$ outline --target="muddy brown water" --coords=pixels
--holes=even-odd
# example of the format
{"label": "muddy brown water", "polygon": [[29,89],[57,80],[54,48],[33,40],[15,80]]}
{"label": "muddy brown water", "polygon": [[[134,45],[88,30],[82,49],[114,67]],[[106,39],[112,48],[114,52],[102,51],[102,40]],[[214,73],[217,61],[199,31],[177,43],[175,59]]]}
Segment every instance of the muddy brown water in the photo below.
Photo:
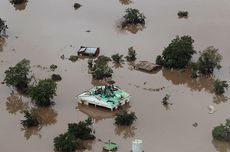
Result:
{"label": "muddy brown water", "polygon": [[[213,141],[211,134],[212,128],[222,122],[230,116],[229,90],[222,96],[217,97],[211,92],[211,88],[213,79],[209,78],[191,79],[188,71],[181,72],[162,69],[156,73],[150,74],[139,71],[132,70],[127,63],[114,69],[113,80],[122,88],[131,94],[132,98],[129,109],[135,112],[138,118],[134,125],[128,128],[114,126],[113,114],[106,111],[98,111],[87,107],[78,109],[74,96],[91,87],[91,77],[88,73],[87,66],[87,59],[82,59],[74,63],[67,60],[60,60],[62,53],[67,57],[72,54],[81,46],[93,46],[101,48],[101,54],[110,55],[118,52],[126,55],[128,47],[133,46],[137,51],[139,60],[148,60],[152,61],[175,36],[187,34],[192,36],[195,41],[194,45],[196,50],[200,51],[211,45],[219,49],[224,58],[222,62],[222,69],[214,72],[215,77],[229,81],[230,74],[230,46],[229,42],[230,36],[230,0],[168,0],[164,1],[156,0],[134,0],[128,5],[123,5],[130,1],[116,0],[110,0],[78,1],[83,6],[77,10],[73,9],[74,0],[31,0],[25,5],[17,7],[10,4],[8,0],[0,0],[0,17],[6,20],[9,28],[8,35],[0,52],[0,80],[4,79],[4,71],[10,66],[25,58],[30,59],[34,76],[39,79],[51,76],[52,72],[47,69],[36,66],[48,67],[52,64],[57,64],[59,68],[54,72],[61,74],[63,79],[58,84],[57,96],[55,98],[56,105],[49,109],[33,108],[39,114],[43,123],[41,127],[24,130],[20,124],[23,117],[22,113],[23,108],[31,107],[30,99],[23,97],[9,97],[12,89],[0,84],[0,152],[48,152],[53,151],[53,138],[59,134],[66,132],[68,123],[84,120],[90,114],[95,120],[94,128],[97,140],[89,142],[85,152],[101,152],[103,143],[98,140],[106,141],[110,140],[119,144],[119,152],[127,152],[131,150],[131,141],[136,138],[144,140],[144,151],[149,152],[195,152],[230,152],[230,147],[228,143]],[[145,28],[135,34],[119,30],[117,26],[127,7],[139,8],[147,18]],[[167,108],[161,105],[161,100],[167,93],[171,95],[170,101],[174,104]],[[186,10],[190,13],[188,19],[178,19],[176,14],[180,10]],[[210,115],[207,108],[211,103],[217,110],[214,114]],[[197,127],[192,126],[195,122],[199,123]]]}

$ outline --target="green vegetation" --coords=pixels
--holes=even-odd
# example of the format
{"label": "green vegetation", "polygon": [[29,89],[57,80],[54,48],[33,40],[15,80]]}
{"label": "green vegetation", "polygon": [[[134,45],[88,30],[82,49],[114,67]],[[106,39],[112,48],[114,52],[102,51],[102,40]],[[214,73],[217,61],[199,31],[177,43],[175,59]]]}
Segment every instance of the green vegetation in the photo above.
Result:
{"label": "green vegetation", "polygon": [[213,87],[213,91],[217,94],[223,94],[224,93],[227,88],[228,90],[229,84],[228,86],[227,81],[222,81],[218,79],[217,78],[214,82]]}
{"label": "green vegetation", "polygon": [[65,134],[61,134],[57,137],[54,138],[54,144],[55,150],[63,152],[72,152],[76,150],[77,149],[84,149],[84,147],[82,143],[82,140],[92,140],[96,138],[94,137],[96,136],[92,135],[92,129],[91,127],[93,123],[91,118],[89,118],[84,121],[80,121],[79,123],[72,123],[68,124],[68,130]]}
{"label": "green vegetation", "polygon": [[111,59],[109,57],[103,56],[99,56],[97,60],[96,60],[94,65],[93,66],[92,71],[92,75],[94,79],[101,79],[105,78],[113,76],[112,75],[113,71],[108,65],[108,63]]}
{"label": "green vegetation", "polygon": [[143,13],[140,13],[138,9],[129,8],[125,10],[126,14],[123,16],[124,20],[122,24],[122,27],[124,27],[128,25],[136,25],[140,24],[141,25],[145,25],[145,18],[146,18]]}
{"label": "green vegetation", "polygon": [[52,74],[51,79],[54,81],[61,81],[62,79],[62,77],[58,74]]}
{"label": "green vegetation", "polygon": [[47,79],[43,80],[39,80],[38,84],[36,86],[32,87],[31,86],[30,95],[32,99],[33,100],[34,100],[36,105],[41,106],[50,106],[51,104],[51,99],[53,99],[53,98],[56,94],[57,85],[56,82],[51,79]]}
{"label": "green vegetation", "polygon": [[5,75],[4,82],[5,82],[7,86],[11,86],[15,87],[20,91],[24,92],[27,91],[28,87],[28,85],[31,80],[32,79],[28,78],[28,75],[30,71],[30,61],[25,59],[24,59],[19,62],[13,67],[9,67],[9,69],[5,71]]}
{"label": "green vegetation", "polygon": [[212,74],[215,68],[220,69],[221,67],[220,63],[222,59],[222,56],[218,53],[218,49],[217,49],[212,46],[206,48],[201,54],[197,62],[193,63],[192,62],[190,66],[192,70],[192,71],[194,74],[194,75],[199,73],[205,75]]}
{"label": "green vegetation", "polygon": [[54,146],[56,151],[65,152],[73,152],[77,149],[82,149],[82,144],[80,140],[76,139],[75,138],[73,135],[67,132],[68,133],[62,134],[61,134],[57,137],[54,138]]}
{"label": "green vegetation", "polygon": [[221,124],[220,125],[215,127],[212,131],[212,134],[213,138],[217,140],[230,141],[230,120],[228,119],[227,118],[225,125]]}
{"label": "green vegetation", "polygon": [[8,28],[8,27],[5,23],[5,21],[0,18],[0,36],[2,36],[2,34],[6,34],[5,33]]}
{"label": "green vegetation", "polygon": [[24,115],[25,113],[24,117],[27,118],[25,120],[21,120],[21,124],[25,127],[29,128],[30,127],[38,126],[39,124],[39,122],[36,115],[31,112],[27,111],[24,111]]}
{"label": "green vegetation", "polygon": [[186,11],[179,11],[177,14],[179,18],[187,18],[188,16],[188,12]]}
{"label": "green vegetation", "polygon": [[75,3],[74,6],[75,10],[79,9],[82,5],[78,3]]}
{"label": "green vegetation", "polygon": [[156,61],[156,63],[168,68],[172,68],[181,69],[186,67],[190,61],[192,57],[193,54],[196,53],[196,52],[193,47],[194,40],[189,36],[183,36],[181,37],[177,36],[176,38],[172,40],[170,44],[165,48],[162,54],[162,56],[157,56]]}
{"label": "green vegetation", "polygon": [[122,57],[123,59],[123,55],[121,55],[118,53],[111,56],[111,57],[114,62],[118,64],[119,64],[123,61]]}
{"label": "green vegetation", "polygon": [[162,103],[165,105],[168,105],[170,103],[168,101],[170,97],[170,95],[166,94],[166,96],[162,99]]}
{"label": "green vegetation", "polygon": [[126,110],[123,110],[119,111],[116,115],[115,120],[115,124],[119,125],[130,126],[137,118],[134,112],[129,112]]}
{"label": "green vegetation", "polygon": [[11,0],[9,1],[13,4],[21,4],[27,2],[27,0]]}
{"label": "green vegetation", "polygon": [[129,47],[131,48],[128,48],[128,55],[126,57],[127,61],[132,61],[136,60],[136,54],[137,56],[136,51],[133,47]]}
{"label": "green vegetation", "polygon": [[50,64],[50,68],[53,72],[54,71],[59,67],[57,65],[53,64],[51,66]]}
{"label": "green vegetation", "polygon": [[75,62],[78,60],[78,56],[73,55],[72,54],[69,58],[70,61]]}

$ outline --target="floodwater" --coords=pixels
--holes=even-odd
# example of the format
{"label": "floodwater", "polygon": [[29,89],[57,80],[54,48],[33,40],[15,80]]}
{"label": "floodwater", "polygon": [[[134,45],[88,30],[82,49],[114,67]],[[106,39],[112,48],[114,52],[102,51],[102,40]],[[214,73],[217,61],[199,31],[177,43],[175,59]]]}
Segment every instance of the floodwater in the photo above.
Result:
{"label": "floodwater", "polygon": [[[194,46],[196,50],[200,51],[211,45],[215,46],[223,56],[222,69],[214,72],[214,77],[229,81],[230,75],[230,46],[229,42],[230,36],[230,0],[224,0],[131,0],[78,0],[82,7],[74,11],[73,4],[77,1],[69,0],[30,0],[26,5],[14,6],[7,0],[0,0],[0,17],[8,22],[8,38],[1,42],[0,51],[0,81],[4,79],[4,71],[25,57],[30,60],[34,76],[38,79],[49,77],[53,73],[46,68],[53,64],[57,64],[59,68],[54,72],[62,75],[62,81],[58,83],[58,88],[54,106],[48,109],[37,108],[32,105],[29,98],[21,97],[16,94],[12,96],[11,89],[4,85],[0,85],[0,152],[48,152],[53,151],[53,138],[67,130],[67,124],[86,119],[89,115],[95,119],[94,129],[97,139],[88,143],[86,152],[101,152],[103,143],[98,140],[106,141],[110,140],[119,144],[119,152],[127,152],[131,150],[131,141],[136,138],[144,140],[144,151],[150,152],[230,152],[230,147],[228,143],[219,142],[212,139],[211,132],[213,127],[225,121],[230,115],[229,90],[222,96],[215,96],[211,91],[213,78],[202,78],[195,80],[191,79],[188,71],[181,72],[163,69],[153,74],[132,70],[127,62],[120,67],[114,67],[113,81],[132,95],[131,103],[127,108],[135,112],[138,118],[132,127],[118,127],[114,125],[114,114],[107,111],[98,110],[93,107],[78,107],[74,97],[92,86],[91,76],[87,69],[87,59],[82,59],[74,63],[59,58],[63,54],[67,57],[72,54],[81,46],[97,46],[101,48],[101,53],[108,56],[118,52],[126,55],[128,47],[133,46],[137,51],[139,60],[145,60],[154,61],[156,57],[176,35],[191,35],[195,41]],[[127,7],[137,8],[147,16],[145,28],[135,33],[122,31],[117,27]],[[23,118],[22,110],[32,108],[38,114],[43,123],[37,128],[25,130],[20,123]],[[162,105],[161,101],[165,94],[170,94],[170,101],[174,104],[166,108]],[[188,19],[177,19],[178,10],[186,10],[190,13]],[[217,110],[213,115],[208,113],[208,105],[213,105]],[[192,127],[195,122],[199,123],[197,127]]]}

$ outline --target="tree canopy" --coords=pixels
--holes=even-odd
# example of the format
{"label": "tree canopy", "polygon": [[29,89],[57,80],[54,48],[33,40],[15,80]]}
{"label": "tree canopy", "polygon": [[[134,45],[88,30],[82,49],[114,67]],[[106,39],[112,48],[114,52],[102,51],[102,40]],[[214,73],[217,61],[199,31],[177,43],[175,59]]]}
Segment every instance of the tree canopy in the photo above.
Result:
{"label": "tree canopy", "polygon": [[156,63],[168,68],[174,68],[179,69],[184,68],[187,66],[191,59],[193,54],[196,53],[196,52],[193,47],[194,40],[189,36],[183,36],[181,37],[177,36],[176,38],[172,40],[170,44],[165,48],[162,54],[162,56],[157,56]]}
{"label": "tree canopy", "polygon": [[126,61],[132,61],[136,60],[136,55],[137,55],[136,51],[133,47],[129,47],[131,48],[128,48],[128,54],[125,58],[128,60]]}
{"label": "tree canopy", "polygon": [[120,110],[116,115],[115,120],[115,124],[119,125],[130,126],[137,118],[134,112],[129,112],[126,110]]}
{"label": "tree canopy", "polygon": [[139,13],[141,12],[137,9],[129,8],[127,8],[125,12],[127,13],[123,16],[124,20],[123,22],[123,26],[125,26],[129,24],[137,25],[138,24],[144,25],[145,23],[145,18],[146,18],[143,13]]}
{"label": "tree canopy", "polygon": [[225,123],[226,124],[221,124],[218,126],[214,127],[214,129],[212,131],[212,135],[214,139],[226,141],[230,141],[230,121],[228,118]]}
{"label": "tree canopy", "polygon": [[216,79],[213,84],[213,91],[217,94],[223,94],[224,93],[226,89],[228,89],[229,84],[228,86],[227,81],[222,81],[218,79]]}
{"label": "tree canopy", "polygon": [[123,60],[122,61],[123,55],[120,55],[118,52],[117,54],[113,54],[111,57],[114,62],[118,64],[120,64]]}

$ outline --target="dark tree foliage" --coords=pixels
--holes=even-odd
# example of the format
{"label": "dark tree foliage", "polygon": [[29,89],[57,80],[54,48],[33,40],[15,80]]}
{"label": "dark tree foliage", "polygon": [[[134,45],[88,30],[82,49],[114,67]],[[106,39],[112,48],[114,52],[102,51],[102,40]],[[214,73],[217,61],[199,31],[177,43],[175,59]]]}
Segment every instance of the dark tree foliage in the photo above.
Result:
{"label": "dark tree foliage", "polygon": [[62,77],[58,74],[52,74],[51,78],[53,79],[51,80],[57,81],[61,81],[62,79]]}
{"label": "dark tree foliage", "polygon": [[30,127],[38,126],[39,124],[39,122],[36,115],[28,111],[24,111],[24,115],[25,113],[24,117],[27,118],[25,120],[21,120],[21,124],[25,127],[29,128]]}
{"label": "dark tree foliage", "polygon": [[123,55],[121,55],[118,53],[111,56],[111,57],[114,62],[118,64],[119,64],[123,61],[122,57],[123,59]]}
{"label": "dark tree foliage", "polygon": [[137,118],[134,112],[129,112],[126,110],[123,110],[119,111],[116,115],[115,120],[115,124],[119,125],[130,126]]}
{"label": "dark tree foliage", "polygon": [[5,71],[5,77],[4,82],[5,82],[7,86],[11,86],[15,87],[19,90],[21,91],[25,91],[28,87],[28,85],[31,79],[27,77],[29,76],[28,75],[30,70],[30,61],[25,59],[24,59],[19,62],[13,67],[9,67],[9,69]]}
{"label": "dark tree foliage", "polygon": [[50,64],[50,68],[53,72],[54,71],[59,67],[57,65],[53,64],[51,66]]}
{"label": "dark tree foliage", "polygon": [[125,10],[126,14],[123,16],[124,20],[122,24],[123,28],[124,27],[130,24],[133,25],[142,24],[140,25],[145,25],[145,18],[146,18],[143,13],[140,13],[138,9],[129,8]]}
{"label": "dark tree foliage", "polygon": [[30,95],[32,99],[33,100],[34,100],[36,105],[41,106],[50,106],[51,104],[51,99],[53,99],[53,98],[56,94],[57,85],[56,82],[51,79],[46,79],[44,80],[39,80],[38,84],[36,86],[32,87],[30,91]]}
{"label": "dark tree foliage", "polygon": [[126,61],[132,61],[136,60],[136,54],[137,56],[136,51],[133,47],[129,47],[131,48],[128,48],[128,54],[125,58],[128,60]]}
{"label": "dark tree foliage", "polygon": [[177,14],[179,18],[187,18],[188,16],[188,12],[186,11],[179,11]]}
{"label": "dark tree foliage", "polygon": [[101,79],[109,77],[113,76],[112,75],[113,71],[108,65],[108,63],[111,59],[109,57],[103,56],[99,56],[92,68],[92,75],[94,79]]}
{"label": "dark tree foliage", "polygon": [[79,9],[82,5],[78,3],[75,3],[74,6],[75,10]]}
{"label": "dark tree foliage", "polygon": [[13,4],[21,4],[27,2],[27,0],[11,0],[9,1]]}
{"label": "dark tree foliage", "polygon": [[174,68],[179,69],[184,68],[187,66],[191,59],[193,54],[196,53],[196,52],[193,47],[194,40],[189,36],[183,36],[181,37],[177,36],[176,38],[172,40],[170,44],[165,48],[162,54],[162,56],[158,56],[157,59],[156,63],[159,64],[163,65],[165,67],[170,68]]}
{"label": "dark tree foliage", "polygon": [[91,118],[86,119],[85,121],[81,121],[77,123],[69,123],[68,126],[68,131],[71,135],[72,133],[76,139],[86,140],[91,139],[95,139],[95,136],[90,133],[92,133],[92,129],[91,127],[93,123]]}
{"label": "dark tree foliage", "polygon": [[230,141],[230,120],[228,119],[227,119],[225,124],[223,124],[225,125],[221,124],[218,126],[214,127],[214,129],[212,131],[212,135],[214,139],[219,140],[226,141]]}
{"label": "dark tree foliage", "polygon": [[218,79],[217,78],[214,82],[213,87],[213,91],[217,94],[223,94],[224,93],[226,89],[228,89],[229,84],[228,86],[227,81],[222,81]]}
{"label": "dark tree foliage", "polygon": [[5,33],[8,28],[8,27],[5,23],[5,21],[0,18],[0,37],[2,34],[6,34]]}
{"label": "dark tree foliage", "polygon": [[71,55],[69,59],[70,61],[75,62],[78,60],[78,56],[74,55]]}
{"label": "dark tree foliage", "polygon": [[74,135],[71,134],[67,132],[68,133],[62,134],[61,134],[57,137],[54,138],[54,147],[56,151],[65,152],[73,152],[77,149],[82,149],[82,145],[81,141],[75,138]]}

